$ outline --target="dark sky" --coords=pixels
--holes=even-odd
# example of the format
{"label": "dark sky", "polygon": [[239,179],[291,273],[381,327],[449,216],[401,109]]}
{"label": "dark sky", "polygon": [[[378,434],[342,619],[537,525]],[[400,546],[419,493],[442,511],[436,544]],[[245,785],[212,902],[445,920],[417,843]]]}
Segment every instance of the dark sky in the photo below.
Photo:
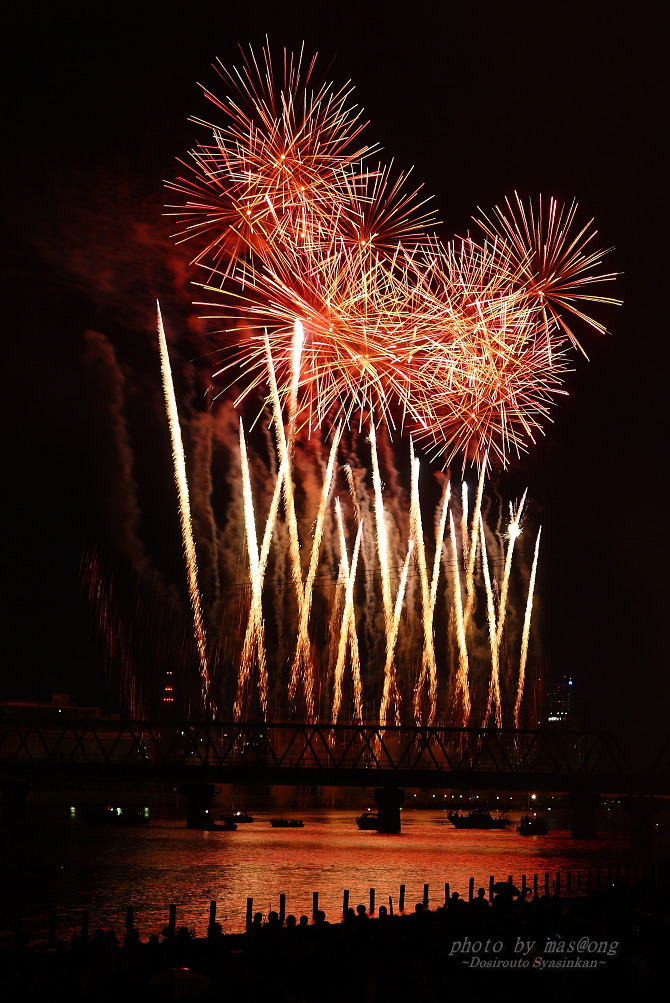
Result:
{"label": "dark sky", "polygon": [[[8,31],[5,137],[8,319],[5,339],[10,438],[9,491],[14,511],[7,525],[12,612],[6,636],[11,655],[8,693],[29,696],[69,688],[80,700],[100,697],[99,670],[80,609],[76,579],[82,546],[104,545],[102,526],[119,517],[106,459],[111,431],[99,417],[100,392],[84,346],[84,330],[103,332],[135,390],[127,407],[147,435],[129,444],[153,495],[170,490],[166,431],[152,424],[157,394],[152,317],[157,294],[193,337],[175,348],[187,353],[200,328],[188,303],[187,255],[169,249],[162,179],[174,174],[174,160],[203,136],[187,117],[208,110],[195,81],[216,86],[211,61],[233,62],[238,42],[260,45],[267,32],[272,45],[318,51],[337,83],[350,79],[371,123],[367,135],[434,193],[445,236],[464,232],[477,205],[488,208],[513,191],[578,199],[585,221],[594,216],[603,246],[616,245],[608,266],[623,273],[616,286],[625,306],[600,313],[612,336],[580,332],[591,362],[579,359],[546,437],[508,477],[509,495],[527,484],[544,527],[540,582],[545,650],[553,673],[572,672],[592,723],[644,735],[664,724],[668,706],[667,351],[665,280],[666,173],[661,158],[664,115],[661,42],[654,4],[570,3],[408,3],[401,7],[364,0],[357,4],[237,3],[191,0],[164,4],[21,2],[5,19]],[[175,531],[175,515],[143,515],[146,532]]]}

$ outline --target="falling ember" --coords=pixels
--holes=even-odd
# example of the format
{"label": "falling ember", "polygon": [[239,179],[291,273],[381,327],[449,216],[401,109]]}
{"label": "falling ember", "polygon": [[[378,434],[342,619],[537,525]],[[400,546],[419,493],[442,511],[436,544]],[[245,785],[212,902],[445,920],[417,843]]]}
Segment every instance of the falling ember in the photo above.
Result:
{"label": "falling ember", "polygon": [[539,528],[536,540],[524,619],[517,691],[514,709],[514,727],[518,729],[520,722],[520,713],[524,687],[530,627],[533,604],[535,581],[538,561],[541,527]]}
{"label": "falling ember", "polygon": [[193,535],[188,485],[184,453],[171,369],[160,307],[157,301],[157,318],[161,368],[166,408],[171,438],[175,481],[177,489],[182,537],[191,605],[193,614],[194,632],[199,658],[202,701],[203,708],[206,713],[214,709],[207,655],[207,645],[201,607],[196,553]]}

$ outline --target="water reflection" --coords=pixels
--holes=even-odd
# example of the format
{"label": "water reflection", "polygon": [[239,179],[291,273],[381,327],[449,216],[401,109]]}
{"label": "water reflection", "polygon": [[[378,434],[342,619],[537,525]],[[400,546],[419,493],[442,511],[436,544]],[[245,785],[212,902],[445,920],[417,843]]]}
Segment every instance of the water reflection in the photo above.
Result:
{"label": "water reflection", "polygon": [[187,830],[182,819],[155,821],[139,828],[89,825],[65,811],[48,819],[34,809],[28,824],[5,833],[5,859],[20,866],[6,869],[7,892],[1,908],[2,930],[11,930],[20,916],[30,937],[46,937],[49,911],[58,912],[58,936],[65,938],[78,930],[80,910],[90,910],[90,926],[122,930],[126,907],[135,907],[135,924],[144,938],[167,924],[170,903],[177,903],[177,924],[193,927],[200,936],[206,931],[210,900],[218,901],[218,917],[227,933],[243,930],[246,899],[253,896],[255,911],[278,910],[280,892],[286,895],[286,913],[311,915],[313,892],[319,892],[319,906],[333,922],[340,919],[343,889],[349,889],[351,905],[369,902],[369,888],[375,888],[376,904],[398,907],[399,884],[406,884],[406,910],[422,899],[424,884],[428,884],[431,907],[442,904],[446,881],[452,890],[467,896],[469,879],[488,890],[490,876],[519,884],[524,873],[530,886],[536,873],[543,888],[544,874],[571,871],[575,888],[577,870],[622,862],[627,844],[622,830],[613,831],[595,843],[573,841],[567,828],[568,818],[552,817],[553,830],[547,836],[521,837],[514,832],[520,812],[512,813],[512,831],[467,831],[454,829],[441,811],[419,810],[403,812],[403,833],[390,836],[356,829],[355,810],[300,810],[304,829],[272,829],[267,819],[276,812],[254,812],[255,823],[239,826],[236,832]]}

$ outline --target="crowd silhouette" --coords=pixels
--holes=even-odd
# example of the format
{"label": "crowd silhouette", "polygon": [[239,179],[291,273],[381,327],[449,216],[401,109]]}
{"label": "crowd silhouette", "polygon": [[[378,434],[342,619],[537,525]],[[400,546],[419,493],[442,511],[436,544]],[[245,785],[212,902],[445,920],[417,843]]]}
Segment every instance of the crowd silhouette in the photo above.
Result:
{"label": "crowd silhouette", "polygon": [[22,1000],[145,1003],[170,999],[255,1003],[438,1003],[455,999],[508,1001],[530,993],[544,1000],[565,1002],[567,992],[609,992],[611,999],[662,999],[670,913],[670,885],[639,881],[633,885],[617,884],[581,897],[498,894],[490,902],[481,888],[470,903],[454,892],[446,903],[433,909],[421,903],[402,915],[394,915],[383,905],[372,916],[362,904],[330,923],[322,910],[313,917],[255,913],[246,934],[227,934],[219,922],[212,922],[203,937],[188,929],[169,926],[145,940],[137,929],[129,926],[121,942],[114,931],[97,929],[90,938],[75,937],[48,950],[27,944],[20,934],[0,951],[0,1001],[7,1003]]}

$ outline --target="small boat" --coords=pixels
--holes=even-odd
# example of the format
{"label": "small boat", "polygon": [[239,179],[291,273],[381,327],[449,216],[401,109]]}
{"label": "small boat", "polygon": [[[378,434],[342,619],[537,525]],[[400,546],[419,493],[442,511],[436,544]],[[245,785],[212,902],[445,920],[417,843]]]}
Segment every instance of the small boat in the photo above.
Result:
{"label": "small boat", "polygon": [[298,828],[303,827],[304,823],[303,820],[297,819],[286,819],[282,817],[280,818],[273,818],[269,819],[271,826],[277,828]]}
{"label": "small boat", "polygon": [[250,823],[254,821],[253,817],[242,811],[238,811],[223,816],[223,822],[232,823],[235,827],[239,824],[246,823]]}
{"label": "small boat", "polygon": [[239,824],[246,823],[250,823],[254,822],[254,817],[249,814],[244,810],[233,811],[232,816],[231,816],[235,823]]}
{"label": "small boat", "polygon": [[144,809],[112,807],[108,806],[85,809],[81,813],[84,820],[89,824],[97,825],[132,826],[146,825],[149,821],[148,814]]}
{"label": "small boat", "polygon": [[450,811],[447,816],[450,822],[458,829],[499,830],[504,830],[507,826],[511,824],[511,820],[502,816],[494,819],[487,809],[477,808],[465,815],[461,815],[457,812]]}
{"label": "small boat", "polygon": [[370,811],[366,811],[361,815],[356,818],[356,824],[360,830],[376,830],[378,826],[378,815]]}
{"label": "small boat", "polygon": [[548,825],[543,817],[525,815],[521,817],[519,825],[516,830],[518,834],[525,835],[546,835],[548,832]]}

